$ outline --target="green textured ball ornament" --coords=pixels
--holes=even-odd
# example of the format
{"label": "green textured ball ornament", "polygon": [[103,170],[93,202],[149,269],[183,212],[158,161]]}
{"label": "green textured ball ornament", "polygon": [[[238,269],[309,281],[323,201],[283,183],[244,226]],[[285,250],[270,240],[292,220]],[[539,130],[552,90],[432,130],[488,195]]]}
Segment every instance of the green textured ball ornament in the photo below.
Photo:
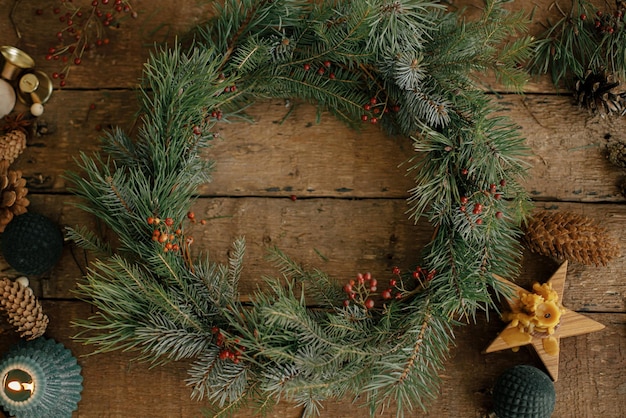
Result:
{"label": "green textured ball ornament", "polygon": [[554,410],[556,399],[556,395],[553,382],[547,375],[537,368],[526,365],[518,365],[507,370],[497,378],[493,391],[493,404],[494,412],[498,418],[549,418]]}
{"label": "green textured ball ornament", "polygon": [[19,418],[71,418],[72,414],[81,398],[83,379],[81,375],[81,368],[71,351],[53,340],[42,337],[28,342],[23,341],[12,347],[0,362],[0,377],[2,384],[0,388],[0,405],[12,416]]}
{"label": "green textured ball ornament", "polygon": [[2,252],[7,263],[20,273],[27,275],[37,275],[45,272],[54,266],[60,259],[63,247],[63,236],[59,227],[47,217],[36,213],[28,212],[14,218],[6,227],[4,233],[0,236]]}

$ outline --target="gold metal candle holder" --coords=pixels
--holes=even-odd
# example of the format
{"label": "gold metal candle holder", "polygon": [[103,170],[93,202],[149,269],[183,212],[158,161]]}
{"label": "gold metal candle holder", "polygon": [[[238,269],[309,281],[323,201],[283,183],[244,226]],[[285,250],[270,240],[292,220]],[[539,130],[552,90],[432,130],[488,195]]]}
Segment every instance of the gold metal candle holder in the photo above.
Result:
{"label": "gold metal candle holder", "polygon": [[0,52],[5,60],[1,75],[5,79],[11,81],[15,80],[24,69],[34,68],[35,64],[34,60],[27,54],[21,50],[12,46],[0,46]]}

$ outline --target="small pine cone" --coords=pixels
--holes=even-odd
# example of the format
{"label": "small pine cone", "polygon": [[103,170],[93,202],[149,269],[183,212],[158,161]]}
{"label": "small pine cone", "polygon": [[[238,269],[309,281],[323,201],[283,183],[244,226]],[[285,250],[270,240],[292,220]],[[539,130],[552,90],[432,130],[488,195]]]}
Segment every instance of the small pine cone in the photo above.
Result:
{"label": "small pine cone", "polygon": [[584,78],[576,80],[574,96],[579,106],[589,109],[590,111],[597,112],[602,115],[607,115],[611,114],[622,115],[626,114],[626,94],[620,89],[620,82],[616,80],[614,76],[603,71],[594,72],[588,69]]}
{"label": "small pine cone", "polygon": [[48,317],[44,314],[41,306],[30,287],[26,287],[16,281],[14,282],[7,278],[0,278],[0,309],[8,314],[8,321],[20,335],[20,337],[29,340],[37,338],[44,334],[49,321]]}
{"label": "small pine cone", "polygon": [[19,155],[23,152],[26,147],[26,142],[27,136],[24,131],[16,129],[8,132],[0,137],[0,160],[7,160],[11,165]]}
{"label": "small pine cone", "polygon": [[607,146],[607,152],[606,156],[611,163],[618,167],[626,169],[626,143],[622,140],[616,140],[608,143]]}
{"label": "small pine cone", "polygon": [[27,212],[27,208],[31,202],[26,197],[28,193],[26,186],[26,180],[22,178],[22,172],[19,170],[8,170],[9,160],[0,160],[0,232],[3,232],[7,224],[12,220],[14,216],[20,215]]}
{"label": "small pine cone", "polygon": [[569,212],[537,211],[526,226],[524,240],[526,245],[532,251],[544,255],[588,265],[605,265],[612,259],[620,255],[620,246],[612,237],[608,235],[605,229],[594,223],[591,219],[581,215]]}

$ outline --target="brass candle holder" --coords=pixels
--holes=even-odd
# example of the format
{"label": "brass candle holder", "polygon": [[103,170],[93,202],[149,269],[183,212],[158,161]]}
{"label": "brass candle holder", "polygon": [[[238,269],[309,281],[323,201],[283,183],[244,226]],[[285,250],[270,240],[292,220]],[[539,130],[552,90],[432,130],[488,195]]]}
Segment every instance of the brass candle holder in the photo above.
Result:
{"label": "brass candle holder", "polygon": [[0,46],[0,52],[5,60],[1,74],[2,78],[11,81],[16,80],[20,73],[24,70],[33,68],[35,64],[34,60],[27,54],[18,48],[11,46]]}

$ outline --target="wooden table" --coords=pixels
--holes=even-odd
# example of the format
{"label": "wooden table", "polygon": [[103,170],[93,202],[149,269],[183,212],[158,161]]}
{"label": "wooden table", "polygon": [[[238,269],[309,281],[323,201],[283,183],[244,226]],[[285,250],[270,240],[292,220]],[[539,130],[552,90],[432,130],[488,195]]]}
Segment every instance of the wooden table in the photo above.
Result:
{"label": "wooden table", "polygon": [[[216,258],[223,260],[232,240],[245,235],[249,250],[240,292],[246,297],[262,282],[260,278],[274,270],[262,259],[266,246],[277,245],[298,261],[321,268],[340,279],[367,271],[384,278],[395,265],[408,268],[429,237],[431,227],[425,223],[414,224],[405,217],[407,192],[413,181],[404,174],[412,151],[408,139],[387,137],[374,127],[352,132],[326,113],[317,125],[314,106],[277,100],[260,103],[249,110],[257,124],[237,123],[220,127],[223,138],[209,152],[218,163],[213,182],[202,188],[194,210],[201,216],[214,219],[196,233],[196,240]],[[78,151],[92,152],[98,148],[99,129],[116,125],[129,130],[137,107],[135,86],[154,42],[170,41],[209,16],[212,2],[153,0],[132,0],[139,18],[123,20],[120,27],[112,31],[109,45],[86,53],[82,64],[73,68],[64,89],[56,89],[40,120],[46,123],[48,132],[31,139],[27,149],[14,164],[28,180],[31,211],[44,214],[60,225],[94,224],[94,220],[71,205],[76,199],[68,193],[63,171],[74,168]],[[556,95],[548,80],[542,79],[529,83],[525,96],[503,93],[492,95],[520,127],[533,153],[527,160],[532,164],[526,185],[539,207],[582,213],[602,223],[626,247],[626,207],[616,185],[622,174],[601,154],[608,139],[626,137],[626,119],[601,119],[571,105],[571,97]],[[91,315],[91,306],[76,299],[73,292],[90,258],[67,243],[60,263],[49,273],[29,279],[51,320],[47,334],[73,350],[83,368],[84,389],[76,417],[200,417],[203,404],[189,400],[190,390],[185,386],[186,364],[174,363],[152,369],[135,361],[131,352],[86,356],[93,349],[74,342],[72,320]],[[563,340],[555,417],[620,417],[626,409],[625,355],[626,349],[626,260],[623,256],[604,268],[570,264],[563,304],[606,325],[603,331]],[[492,312],[491,322],[480,316],[476,323],[457,329],[457,343],[443,376],[441,395],[425,415],[416,411],[411,417],[480,417],[489,413],[490,389],[498,375],[511,366],[523,363],[542,367],[531,351],[480,353],[504,325]],[[34,57],[38,68],[49,74],[60,69],[60,63],[44,59],[60,25],[49,0],[20,1],[13,18],[22,36],[19,40],[8,16],[12,1],[3,0],[0,16],[1,43],[19,47]],[[548,278],[558,265],[556,261],[530,254],[524,257],[524,273],[517,281],[523,285]],[[323,417],[362,417],[365,413],[345,401],[326,402]],[[550,0],[523,1],[510,7],[536,7],[535,22],[548,14]],[[284,402],[269,416],[298,417],[302,411]],[[5,333],[0,336],[0,352],[4,352],[17,339]],[[0,266],[6,276],[16,275],[2,259]],[[485,79],[486,88],[499,88]],[[381,416],[394,417],[392,410]]]}

